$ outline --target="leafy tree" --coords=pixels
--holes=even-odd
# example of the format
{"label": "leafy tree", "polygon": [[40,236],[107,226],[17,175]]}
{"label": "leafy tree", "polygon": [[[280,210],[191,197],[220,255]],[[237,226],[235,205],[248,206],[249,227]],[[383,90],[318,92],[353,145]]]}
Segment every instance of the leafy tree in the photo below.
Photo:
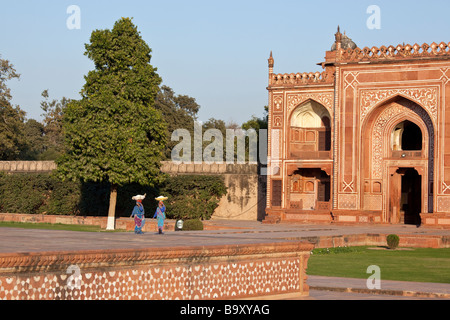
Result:
{"label": "leafy tree", "polygon": [[217,119],[213,118],[211,118],[202,125],[204,131],[205,131],[209,129],[216,129],[220,130],[223,135],[224,139],[226,135],[226,131],[227,127],[224,121],[222,120]]}
{"label": "leafy tree", "polygon": [[44,99],[41,103],[41,108],[44,112],[43,116],[45,143],[44,149],[39,158],[42,160],[56,160],[63,152],[64,138],[62,130],[63,118],[64,112],[70,99],[64,97],[59,101],[55,99],[50,101],[48,90],[44,90],[41,94]]}
{"label": "leafy tree", "polygon": [[[203,124],[202,129],[205,134],[210,129],[216,129],[219,131],[216,135],[215,133],[213,143],[206,139],[203,140],[203,148],[208,156],[211,156],[215,160],[219,160],[220,156],[215,154],[218,150],[222,155],[222,159],[225,161],[244,161],[251,160],[249,153],[249,149],[250,143],[257,139],[250,138],[246,130],[255,129],[258,134],[258,129],[259,129],[264,127],[263,120],[257,118],[253,115],[252,119],[241,126],[232,120],[226,123],[222,120],[211,118]],[[223,150],[219,150],[210,146],[213,145],[218,147],[221,146]],[[245,142],[245,150],[241,149],[241,147],[243,142]],[[223,140],[216,143],[216,139],[220,139],[220,135]]]}
{"label": "leafy tree", "polygon": [[14,78],[20,78],[20,75],[16,73],[16,70],[15,70],[13,65],[7,60],[1,59],[1,54],[0,56],[0,99],[4,101],[10,101],[12,97],[11,94],[10,89],[6,86],[6,81],[10,80]]}
{"label": "leafy tree", "polygon": [[[256,132],[258,140],[258,153],[256,153],[260,156],[258,157],[259,161],[263,160],[264,163],[266,163],[265,154],[261,154],[260,150],[259,150],[261,142],[260,141],[261,137],[260,136],[261,133],[260,130],[266,129],[267,131],[268,127],[268,105],[263,108],[265,109],[265,113],[263,117],[259,118],[253,115],[251,119],[246,122],[242,124],[242,129],[247,130],[254,129]],[[249,151],[249,144],[246,144],[246,152],[248,155]],[[259,157],[264,157],[264,160]]]}
{"label": "leafy tree", "polygon": [[[169,138],[176,129],[185,129],[189,131],[192,137],[194,134],[194,122],[197,118],[197,114],[200,107],[196,102],[195,99],[186,95],[176,95],[172,88],[163,85],[158,92],[155,103],[155,108],[161,112],[167,124],[167,135]],[[178,142],[174,141],[168,141],[164,155],[166,160],[170,158],[172,149]]]}
{"label": "leafy tree", "polygon": [[70,101],[71,100],[64,97],[59,101],[55,99],[50,101],[49,97],[48,90],[44,90],[41,95],[44,99],[41,103],[41,108],[45,113],[41,115],[44,117],[43,124],[33,119],[27,120],[23,125],[23,133],[25,141],[25,145],[21,149],[20,153],[18,157],[21,160],[55,160],[62,155],[64,148],[64,138],[62,128],[63,117],[65,108]]}
{"label": "leafy tree", "polygon": [[43,124],[33,119],[28,119],[24,124],[23,131],[26,141],[26,147],[21,151],[20,158],[22,160],[40,160],[41,154],[45,151],[45,147],[44,126]]}
{"label": "leafy tree", "polygon": [[[209,120],[204,123],[203,123],[202,127],[203,133],[204,134],[210,129],[214,129],[219,130],[222,136],[222,141],[218,141],[218,145],[222,145],[222,150],[214,150],[212,151],[210,156],[214,158],[215,158],[216,156],[216,152],[220,152],[222,154],[222,158],[221,160],[225,161],[226,159],[226,131],[227,127],[224,121],[222,120],[217,119],[213,118],[210,118]],[[213,141],[203,140],[203,150],[207,150],[208,145],[209,145],[214,142],[216,142],[215,139],[219,139],[219,137],[215,137]],[[218,158],[220,158],[220,153],[217,157]]]}
{"label": "leafy tree", "polygon": [[17,160],[21,151],[25,148],[26,142],[23,134],[25,115],[26,114],[19,106],[13,107],[10,102],[12,97],[10,90],[5,83],[9,80],[21,77],[16,72],[13,65],[7,60],[2,59],[0,58],[0,160]]}
{"label": "leafy tree", "polygon": [[251,119],[246,122],[242,124],[242,129],[246,130],[250,129],[254,129],[258,132],[261,129],[267,129],[268,127],[268,123],[267,114],[268,108],[269,107],[265,106],[265,115],[261,118],[259,118],[253,115]]}
{"label": "leafy tree", "polygon": [[63,179],[80,179],[85,182],[110,182],[110,201],[108,215],[108,229],[114,229],[115,211],[118,187],[127,184],[136,183],[147,186],[151,186],[161,182],[164,178],[160,171],[160,162],[166,143],[166,125],[160,113],[153,106],[161,79],[151,64],[151,50],[142,38],[130,18],[122,18],[115,23],[112,30],[97,30],[93,31],[85,53],[95,64],[95,70],[90,71],[85,78],[86,82],[81,92],[81,99],[72,101],[67,105],[63,119],[63,129],[65,137],[65,154],[57,161],[59,176]]}

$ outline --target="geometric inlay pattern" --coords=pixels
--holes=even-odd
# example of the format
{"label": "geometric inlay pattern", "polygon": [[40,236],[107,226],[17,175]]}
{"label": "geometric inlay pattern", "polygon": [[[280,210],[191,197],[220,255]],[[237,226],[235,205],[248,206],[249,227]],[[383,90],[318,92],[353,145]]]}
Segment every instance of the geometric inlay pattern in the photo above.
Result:
{"label": "geometric inlay pattern", "polygon": [[109,299],[127,300],[144,299],[150,300],[179,299],[219,299],[246,296],[254,296],[290,292],[298,292],[300,288],[300,257],[279,260],[251,261],[232,263],[201,264],[192,266],[180,266],[142,267],[130,269],[103,271],[81,272],[77,278],[71,274],[52,274],[0,276],[0,298],[10,300],[82,300],[89,299],[100,300]]}
{"label": "geometric inlay pattern", "polygon": [[449,213],[450,211],[450,197],[448,196],[438,196],[437,199],[437,208],[438,212],[447,213]]}

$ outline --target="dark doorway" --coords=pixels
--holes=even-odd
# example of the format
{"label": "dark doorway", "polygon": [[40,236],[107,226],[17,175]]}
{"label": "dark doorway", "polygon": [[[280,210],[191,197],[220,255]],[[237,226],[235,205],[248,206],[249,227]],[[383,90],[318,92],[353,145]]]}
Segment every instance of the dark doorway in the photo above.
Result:
{"label": "dark doorway", "polygon": [[317,201],[322,202],[329,202],[330,200],[331,191],[330,178],[324,171],[321,171],[320,175],[318,178],[318,195],[317,193],[318,198]]}
{"label": "dark doorway", "polygon": [[413,150],[422,150],[422,133],[419,127],[415,124],[409,121],[406,121],[402,124],[404,124],[404,129],[402,137],[402,150],[406,151]]}
{"label": "dark doorway", "polygon": [[401,180],[401,192],[400,207],[404,214],[403,219],[405,224],[420,225],[420,217],[422,202],[422,181],[421,177],[416,170],[411,168],[405,169],[399,169],[402,175]]}

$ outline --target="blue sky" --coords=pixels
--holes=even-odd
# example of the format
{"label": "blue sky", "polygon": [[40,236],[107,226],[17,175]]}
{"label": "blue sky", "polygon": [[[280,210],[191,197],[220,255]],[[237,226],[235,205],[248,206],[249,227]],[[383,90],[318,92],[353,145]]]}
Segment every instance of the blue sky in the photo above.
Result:
{"label": "blue sky", "polygon": [[[338,1],[278,0],[176,1],[129,0],[125,1],[85,0],[19,0],[11,1],[0,0],[0,56],[10,61],[21,75],[21,79],[7,82],[13,93],[13,104],[18,105],[27,112],[27,117],[39,120],[42,113],[40,108],[41,92],[48,88],[51,98],[59,99],[63,96],[77,100],[86,74],[93,69],[93,64],[84,54],[84,44],[89,42],[91,32],[96,29],[111,29],[115,21],[123,17],[132,17],[143,38],[152,49],[152,65],[156,66],[164,84],[173,88],[177,94],[185,94],[195,98],[200,105],[199,120],[206,121],[212,117],[226,121],[245,122],[253,115],[262,116],[264,106],[268,104],[267,85],[268,70],[267,61],[271,50],[275,59],[275,73],[321,71],[320,67],[315,64],[323,60],[326,51],[330,49],[338,25],[361,47],[450,41],[450,20],[447,16],[450,9],[450,3],[446,0],[410,1],[401,0],[389,1],[342,0]],[[69,30],[65,24],[70,15],[66,11],[71,4],[80,7],[81,29]],[[381,11],[380,29],[369,29],[366,23],[371,15],[366,12],[369,5],[377,5]]]}

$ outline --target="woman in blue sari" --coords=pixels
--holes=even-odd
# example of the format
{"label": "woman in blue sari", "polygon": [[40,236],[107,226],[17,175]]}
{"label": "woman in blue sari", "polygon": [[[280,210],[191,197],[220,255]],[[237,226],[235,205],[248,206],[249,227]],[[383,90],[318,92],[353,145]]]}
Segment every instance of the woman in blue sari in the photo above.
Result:
{"label": "woman in blue sari", "polygon": [[157,218],[158,229],[158,233],[161,234],[163,234],[164,221],[166,217],[165,214],[165,210],[166,208],[162,200],[168,199],[165,197],[160,197],[155,199],[160,201],[159,202],[159,203],[153,218]]}
{"label": "woman in blue sari", "polygon": [[144,196],[137,195],[139,196],[135,196],[131,199],[136,200],[136,204],[132,212],[131,217],[134,217],[135,227],[135,234],[143,234],[142,229],[144,227],[145,223],[145,212],[144,208],[142,204],[142,200],[145,198],[145,194]]}

